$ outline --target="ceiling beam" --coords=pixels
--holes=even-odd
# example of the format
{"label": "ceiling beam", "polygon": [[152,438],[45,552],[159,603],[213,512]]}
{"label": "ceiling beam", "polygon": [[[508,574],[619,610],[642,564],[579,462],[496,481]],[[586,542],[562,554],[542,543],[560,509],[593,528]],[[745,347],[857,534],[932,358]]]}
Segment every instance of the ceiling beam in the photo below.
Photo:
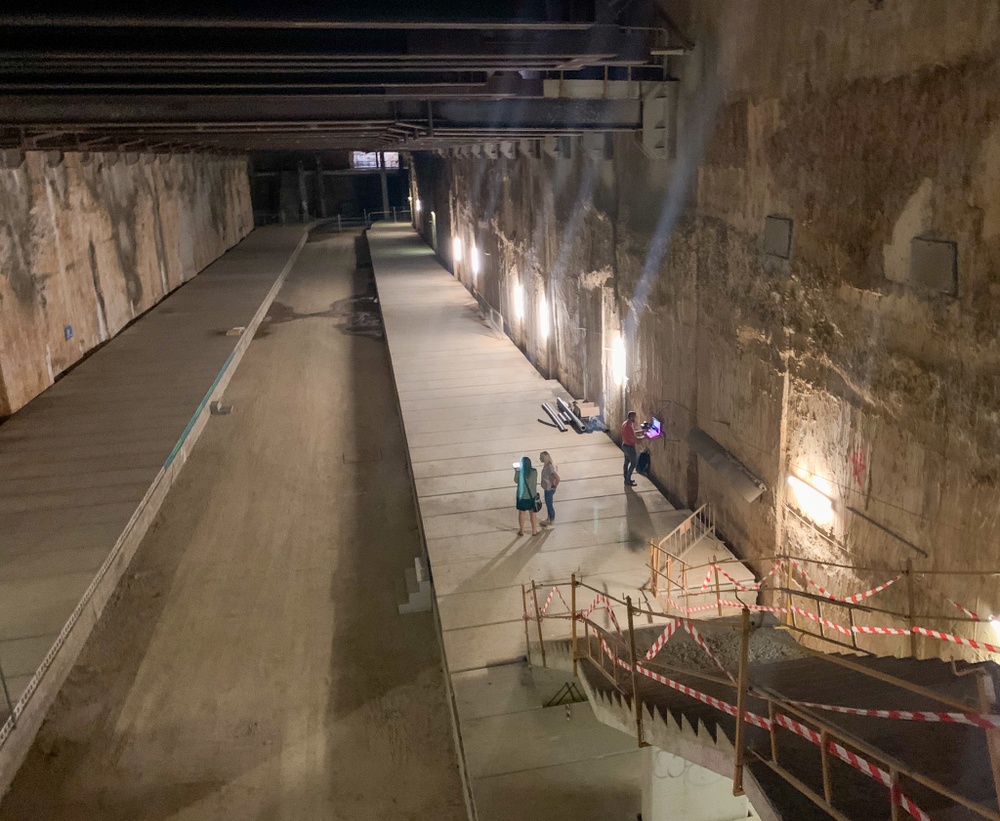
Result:
{"label": "ceiling beam", "polygon": [[362,120],[398,120],[423,123],[432,118],[437,125],[488,125],[556,127],[574,125],[581,128],[641,127],[640,102],[632,100],[546,98],[444,101],[387,101],[383,96],[287,95],[217,95],[207,94],[177,95],[132,95],[78,94],[69,106],[65,97],[57,95],[0,95],[0,108],[8,125],[47,124],[53,128],[85,124],[90,127],[155,124],[240,124],[251,111],[256,121],[282,123],[287,121],[331,123]]}

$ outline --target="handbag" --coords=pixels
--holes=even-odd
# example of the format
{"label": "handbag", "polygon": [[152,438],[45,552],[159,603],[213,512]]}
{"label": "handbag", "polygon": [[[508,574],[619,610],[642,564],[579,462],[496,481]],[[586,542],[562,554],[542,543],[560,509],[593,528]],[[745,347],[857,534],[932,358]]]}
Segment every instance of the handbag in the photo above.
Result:
{"label": "handbag", "polygon": [[534,499],[534,509],[536,513],[540,512],[542,508],[542,502],[540,496],[540,494],[536,492]]}

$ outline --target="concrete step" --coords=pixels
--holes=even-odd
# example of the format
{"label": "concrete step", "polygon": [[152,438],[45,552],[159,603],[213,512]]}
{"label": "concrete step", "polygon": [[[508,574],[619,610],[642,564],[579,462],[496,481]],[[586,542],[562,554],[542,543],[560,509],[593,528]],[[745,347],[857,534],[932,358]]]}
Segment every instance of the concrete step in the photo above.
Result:
{"label": "concrete step", "polygon": [[428,569],[423,557],[417,557],[414,561],[414,567],[406,569],[404,573],[404,581],[406,592],[406,601],[398,605],[398,613],[403,614],[431,611],[433,601],[433,588],[429,578]]}

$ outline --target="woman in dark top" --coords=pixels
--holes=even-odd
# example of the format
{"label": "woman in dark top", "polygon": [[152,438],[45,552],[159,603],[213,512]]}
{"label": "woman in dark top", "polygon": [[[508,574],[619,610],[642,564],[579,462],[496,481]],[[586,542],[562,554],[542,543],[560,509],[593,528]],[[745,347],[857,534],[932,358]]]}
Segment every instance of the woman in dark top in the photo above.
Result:
{"label": "woman in dark top", "polygon": [[515,471],[515,483],[517,487],[516,502],[516,508],[518,512],[518,535],[524,535],[524,516],[527,512],[530,517],[531,531],[532,535],[537,535],[538,529],[536,508],[537,484],[537,470],[533,468],[529,457],[523,456],[520,461],[520,465]]}

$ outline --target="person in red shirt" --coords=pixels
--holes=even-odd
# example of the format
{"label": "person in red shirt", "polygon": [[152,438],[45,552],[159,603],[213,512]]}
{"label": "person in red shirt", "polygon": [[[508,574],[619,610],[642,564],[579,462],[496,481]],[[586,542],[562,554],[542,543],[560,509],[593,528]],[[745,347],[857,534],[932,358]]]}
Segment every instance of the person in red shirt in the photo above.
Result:
{"label": "person in red shirt", "polygon": [[633,411],[627,414],[626,420],[622,423],[621,432],[622,448],[624,455],[624,483],[626,487],[633,487],[638,484],[632,480],[632,475],[637,465],[637,458],[636,446],[638,438],[644,438],[645,434],[637,425],[637,413]]}

